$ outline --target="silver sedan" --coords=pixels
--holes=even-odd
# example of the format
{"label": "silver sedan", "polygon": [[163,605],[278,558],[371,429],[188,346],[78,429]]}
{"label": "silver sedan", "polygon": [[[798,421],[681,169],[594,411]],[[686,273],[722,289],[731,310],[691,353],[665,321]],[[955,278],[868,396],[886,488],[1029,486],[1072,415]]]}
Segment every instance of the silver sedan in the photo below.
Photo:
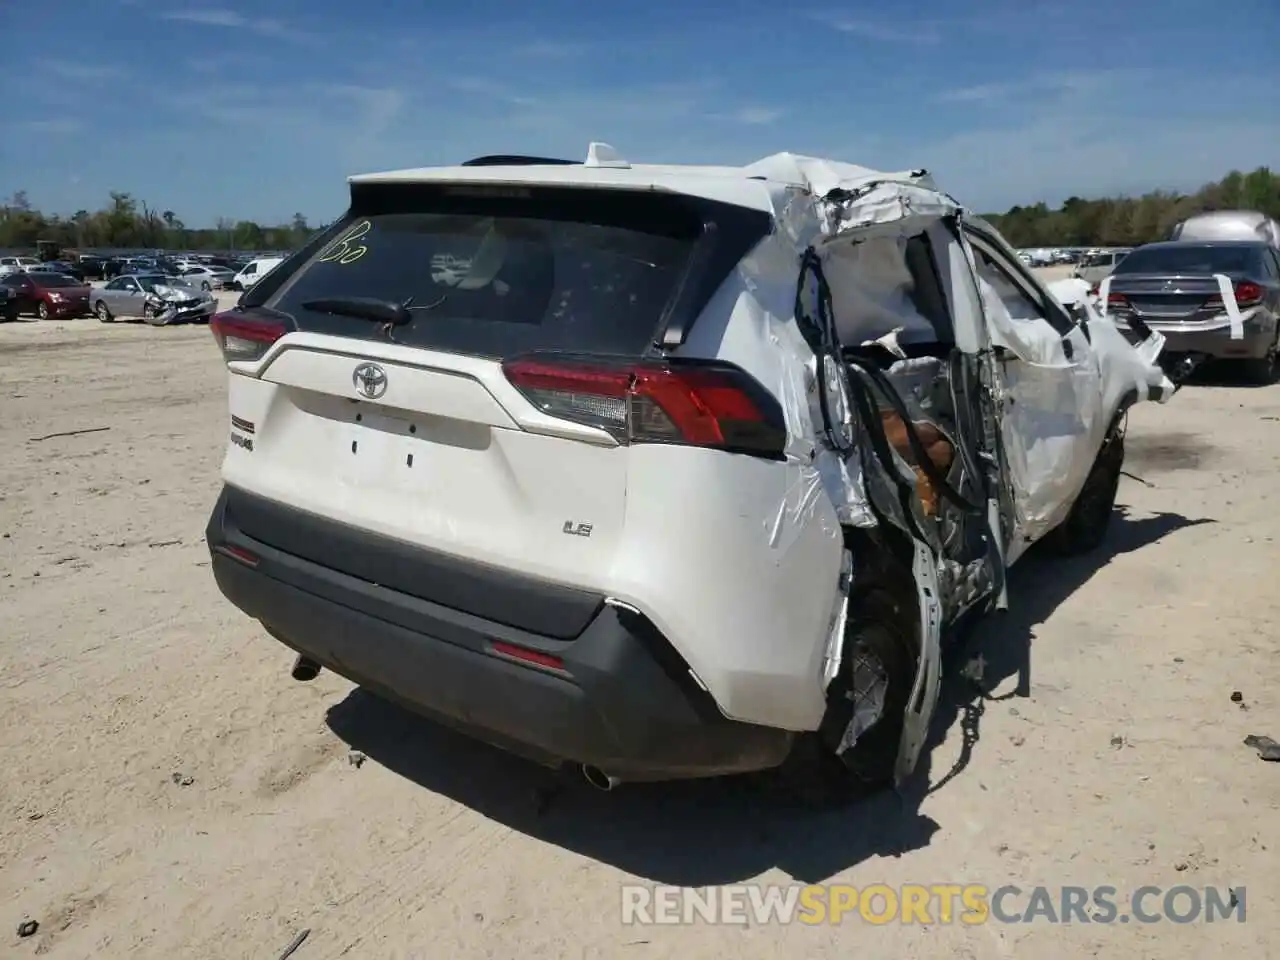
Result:
{"label": "silver sedan", "polygon": [[140,318],[156,326],[179,322],[205,321],[216,311],[216,301],[211,293],[196,288],[181,278],[155,274],[120,276],[91,292],[92,309],[100,321],[109,322],[117,318]]}
{"label": "silver sedan", "polygon": [[183,280],[206,291],[226,288],[230,286],[235,277],[235,273],[227,268],[213,265],[193,265],[182,269],[179,274]]}

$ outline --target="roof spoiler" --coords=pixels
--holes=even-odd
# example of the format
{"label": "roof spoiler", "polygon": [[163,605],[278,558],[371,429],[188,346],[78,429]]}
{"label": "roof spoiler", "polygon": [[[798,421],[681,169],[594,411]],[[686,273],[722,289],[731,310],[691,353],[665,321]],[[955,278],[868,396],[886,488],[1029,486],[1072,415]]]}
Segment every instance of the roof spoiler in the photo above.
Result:
{"label": "roof spoiler", "polygon": [[462,162],[461,166],[468,167],[497,166],[550,165],[581,165],[581,161],[575,161],[559,158],[550,158],[521,155],[485,155]]}

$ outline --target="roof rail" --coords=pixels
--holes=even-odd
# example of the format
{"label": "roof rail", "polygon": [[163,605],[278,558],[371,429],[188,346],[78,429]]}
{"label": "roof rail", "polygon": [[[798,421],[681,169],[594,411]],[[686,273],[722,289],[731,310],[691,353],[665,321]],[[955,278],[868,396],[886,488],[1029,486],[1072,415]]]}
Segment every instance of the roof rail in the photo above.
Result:
{"label": "roof rail", "polygon": [[461,165],[466,167],[481,166],[510,166],[533,165],[580,165],[580,162],[571,160],[520,155],[485,155],[465,161]]}

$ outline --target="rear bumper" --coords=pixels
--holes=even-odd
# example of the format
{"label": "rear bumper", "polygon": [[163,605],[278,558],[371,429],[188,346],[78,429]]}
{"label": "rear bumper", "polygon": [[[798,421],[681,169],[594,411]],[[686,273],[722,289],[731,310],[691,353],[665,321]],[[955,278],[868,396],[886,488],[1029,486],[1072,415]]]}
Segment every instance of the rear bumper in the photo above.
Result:
{"label": "rear bumper", "polygon": [[[1187,325],[1172,323],[1154,323],[1148,320],[1147,325],[1164,336],[1166,341],[1163,356],[1198,355],[1214,359],[1253,359],[1265,357],[1269,349],[1276,339],[1275,321],[1256,314],[1245,318],[1243,328],[1243,339],[1231,340],[1229,325],[1209,328],[1187,329]],[[1131,331],[1121,319],[1117,323],[1126,334]]]}
{"label": "rear bumper", "polygon": [[[707,776],[772,768],[786,759],[793,735],[783,730],[726,720],[668,643],[644,617],[626,609],[604,605],[575,639],[561,640],[522,631],[326,568],[252,539],[236,528],[223,491],[206,530],[214,575],[222,593],[281,642],[361,686],[487,742],[542,762],[589,764],[621,779],[652,780]],[[560,666],[538,666],[502,653],[494,644],[510,644],[553,658]],[[249,551],[259,559],[253,566],[224,552],[227,546]]]}

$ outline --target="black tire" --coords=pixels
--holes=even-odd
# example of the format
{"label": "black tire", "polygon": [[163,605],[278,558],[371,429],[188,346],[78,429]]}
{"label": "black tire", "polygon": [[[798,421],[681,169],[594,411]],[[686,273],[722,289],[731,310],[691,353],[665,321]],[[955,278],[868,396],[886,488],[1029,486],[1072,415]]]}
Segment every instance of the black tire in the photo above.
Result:
{"label": "black tire", "polygon": [[1113,515],[1124,458],[1124,442],[1123,433],[1117,424],[1108,433],[1080,493],[1065,520],[1046,537],[1046,541],[1056,553],[1066,556],[1082,554],[1098,548],[1105,540]]}
{"label": "black tire", "polygon": [[209,281],[202,281],[201,285],[201,289],[206,292],[211,292],[211,287]]}
{"label": "black tire", "polygon": [[48,320],[50,316],[50,312],[47,304],[43,300],[38,303],[36,312],[39,320],[43,321]]}
{"label": "black tire", "polygon": [[[778,772],[786,795],[807,805],[841,806],[892,784],[918,657],[918,612],[914,602],[896,598],[885,589],[875,588],[851,600],[841,670],[828,689],[826,714],[818,731],[799,735],[787,760]],[[878,719],[858,736],[853,746],[841,755],[838,748],[860,702],[867,702],[865,680],[875,676],[882,696]],[[860,695],[849,696],[855,689],[855,675]]]}
{"label": "black tire", "polygon": [[1280,376],[1280,362],[1277,355],[1278,344],[1274,341],[1264,357],[1238,361],[1239,371],[1246,382],[1256,385],[1265,386],[1274,384]]}
{"label": "black tire", "polygon": [[103,301],[99,300],[94,304],[94,313],[100,322],[105,323],[111,322],[113,318],[109,309]]}
{"label": "black tire", "polygon": [[143,312],[142,319],[148,324],[154,326],[165,326],[164,322],[160,320],[155,310],[151,305],[148,304],[143,306]]}

